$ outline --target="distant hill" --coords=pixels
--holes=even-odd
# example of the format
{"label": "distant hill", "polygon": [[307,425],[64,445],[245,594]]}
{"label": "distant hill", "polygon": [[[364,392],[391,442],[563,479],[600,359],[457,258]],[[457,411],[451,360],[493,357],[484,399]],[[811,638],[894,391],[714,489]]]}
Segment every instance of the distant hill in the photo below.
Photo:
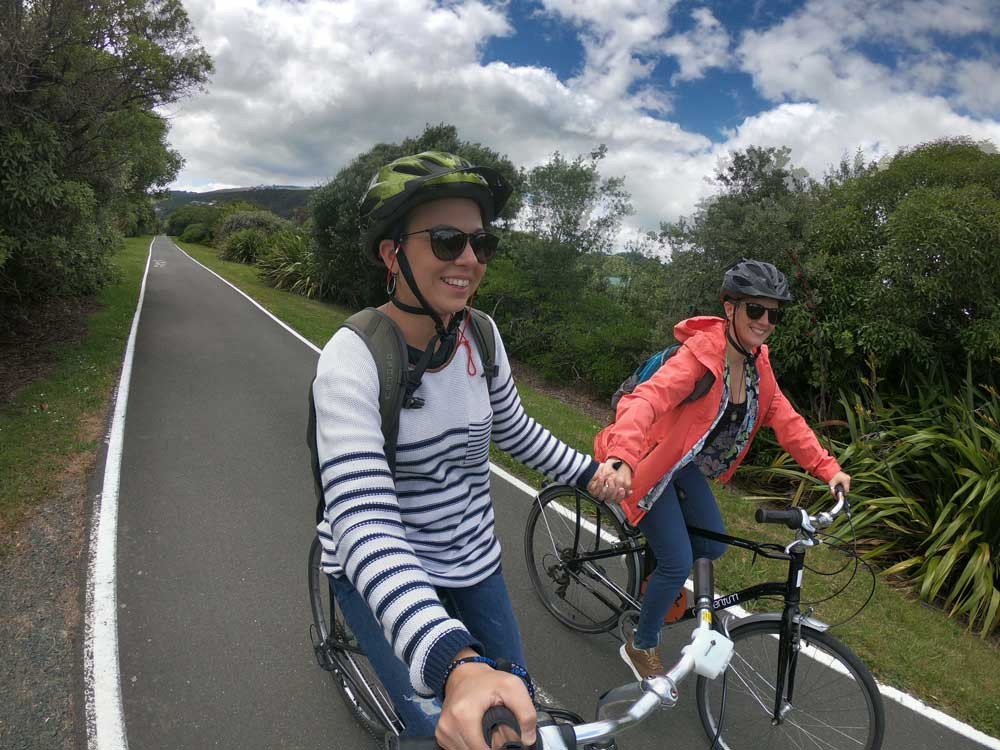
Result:
{"label": "distant hill", "polygon": [[275,185],[224,189],[207,192],[169,191],[169,196],[155,203],[155,208],[159,217],[164,218],[179,207],[192,203],[210,205],[240,201],[249,202],[285,218],[292,218],[297,209],[305,209],[314,188]]}

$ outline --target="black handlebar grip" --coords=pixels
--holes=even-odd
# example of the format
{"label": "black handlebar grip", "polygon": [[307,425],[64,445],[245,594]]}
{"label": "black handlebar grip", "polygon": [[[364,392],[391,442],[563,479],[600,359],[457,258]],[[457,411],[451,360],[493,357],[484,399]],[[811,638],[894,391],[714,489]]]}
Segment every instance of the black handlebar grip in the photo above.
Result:
{"label": "black handlebar grip", "polygon": [[[510,728],[517,738],[512,740],[507,740],[500,747],[504,750],[524,750],[524,746],[520,740],[520,726],[514,714],[506,706],[500,705],[489,708],[484,715],[482,726],[487,746],[493,748],[493,735],[500,727],[505,726]],[[387,733],[385,740],[385,750],[441,750],[434,737],[399,737]],[[536,744],[535,748],[541,747]]]}
{"label": "black handlebar grip", "polygon": [[714,598],[714,568],[712,560],[707,558],[697,558],[694,563],[694,599],[696,604],[706,598],[710,603]]}
{"label": "black handlebar grip", "polygon": [[802,513],[799,509],[776,510],[770,510],[762,508],[757,508],[755,515],[755,519],[757,523],[768,524],[785,524],[788,528],[795,529],[801,528],[802,524]]}
{"label": "black handlebar grip", "polygon": [[520,739],[520,726],[512,711],[504,705],[497,705],[489,708],[483,716],[482,727],[487,746],[493,749],[493,735],[500,727],[505,726],[512,730],[517,739],[506,740],[501,747],[505,750],[523,750],[523,745]]}
{"label": "black handlebar grip", "polygon": [[839,483],[834,487],[834,493],[835,497],[839,500],[843,500],[846,494],[846,491],[843,484]]}

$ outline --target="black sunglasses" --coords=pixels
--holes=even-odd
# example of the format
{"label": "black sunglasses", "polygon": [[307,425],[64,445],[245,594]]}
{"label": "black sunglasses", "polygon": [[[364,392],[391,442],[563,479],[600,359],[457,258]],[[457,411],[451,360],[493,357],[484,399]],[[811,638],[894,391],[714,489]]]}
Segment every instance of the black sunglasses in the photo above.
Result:
{"label": "black sunglasses", "polygon": [[766,311],[768,318],[768,322],[773,325],[776,325],[782,321],[785,311],[781,308],[771,308],[757,303],[747,302],[744,305],[748,317],[753,320],[757,320],[761,318]]}
{"label": "black sunglasses", "polygon": [[450,226],[437,226],[401,235],[401,239],[417,234],[429,233],[432,252],[441,261],[453,261],[460,257],[464,251],[467,242],[471,245],[478,262],[484,264],[489,262],[497,253],[500,238],[483,230],[467,233]]}

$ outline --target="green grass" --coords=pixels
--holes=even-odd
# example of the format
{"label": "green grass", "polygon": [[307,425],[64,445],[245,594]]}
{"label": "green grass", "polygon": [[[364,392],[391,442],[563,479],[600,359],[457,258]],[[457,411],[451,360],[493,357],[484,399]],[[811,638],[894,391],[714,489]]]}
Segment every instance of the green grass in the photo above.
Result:
{"label": "green grass", "polygon": [[[834,629],[833,634],[850,645],[868,665],[879,680],[905,690],[992,735],[1000,735],[1000,658],[996,642],[974,637],[938,611],[877,580],[874,600],[851,621]],[[320,347],[350,311],[263,286],[251,267],[219,260],[213,249],[183,243],[185,251],[239,287]],[[578,449],[590,452],[598,424],[590,417],[525,385],[517,386],[526,410],[556,435]],[[716,584],[721,591],[733,591],[760,580],[784,580],[784,568],[778,563],[760,559],[752,566],[750,554],[734,548],[717,565]],[[751,520],[757,502],[718,486],[717,495],[730,534],[766,541],[788,542],[790,532],[773,526],[761,527]],[[851,616],[867,597],[870,578],[862,571],[848,589],[832,600],[816,605],[815,616],[833,625]],[[831,579],[807,571],[803,594],[807,602],[826,597],[846,582],[845,573]],[[813,568],[830,572],[841,567],[845,559],[833,549],[823,547],[810,551],[806,562]],[[494,449],[496,462],[537,486],[542,479]]]}
{"label": "green grass", "polygon": [[103,419],[110,394],[116,383],[136,306],[151,237],[127,239],[123,250],[116,255],[114,263],[118,270],[117,280],[98,295],[100,309],[89,316],[85,340],[63,351],[49,375],[32,383],[19,392],[13,401],[0,410],[0,530],[11,528],[42,501],[53,497],[68,470],[81,471],[81,467],[88,465],[97,451],[105,426]]}

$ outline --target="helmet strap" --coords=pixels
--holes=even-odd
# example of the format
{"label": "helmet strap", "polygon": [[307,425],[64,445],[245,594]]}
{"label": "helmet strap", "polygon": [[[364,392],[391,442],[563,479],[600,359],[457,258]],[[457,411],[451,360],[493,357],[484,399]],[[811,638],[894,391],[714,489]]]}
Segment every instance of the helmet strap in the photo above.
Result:
{"label": "helmet strap", "polygon": [[432,318],[435,326],[435,335],[431,338],[414,367],[409,369],[403,403],[403,408],[420,408],[423,404],[423,400],[413,395],[420,384],[423,375],[427,368],[439,342],[444,342],[457,335],[458,328],[465,316],[462,312],[452,316],[446,328],[441,318],[428,303],[416,284],[411,268],[402,245],[400,235],[402,228],[398,227],[394,238],[395,254],[400,270],[410,289],[420,303],[420,307],[412,306],[398,300],[395,295],[395,287],[389,301],[399,309],[410,314],[427,315]]}
{"label": "helmet strap", "polygon": [[[734,321],[730,321],[727,317],[725,330],[727,340],[739,353],[745,357],[748,363],[754,364],[760,353],[760,348],[755,352],[750,352],[742,343],[739,339],[738,333],[735,330]],[[734,301],[734,306],[733,319],[735,319],[738,309],[739,301]]]}

